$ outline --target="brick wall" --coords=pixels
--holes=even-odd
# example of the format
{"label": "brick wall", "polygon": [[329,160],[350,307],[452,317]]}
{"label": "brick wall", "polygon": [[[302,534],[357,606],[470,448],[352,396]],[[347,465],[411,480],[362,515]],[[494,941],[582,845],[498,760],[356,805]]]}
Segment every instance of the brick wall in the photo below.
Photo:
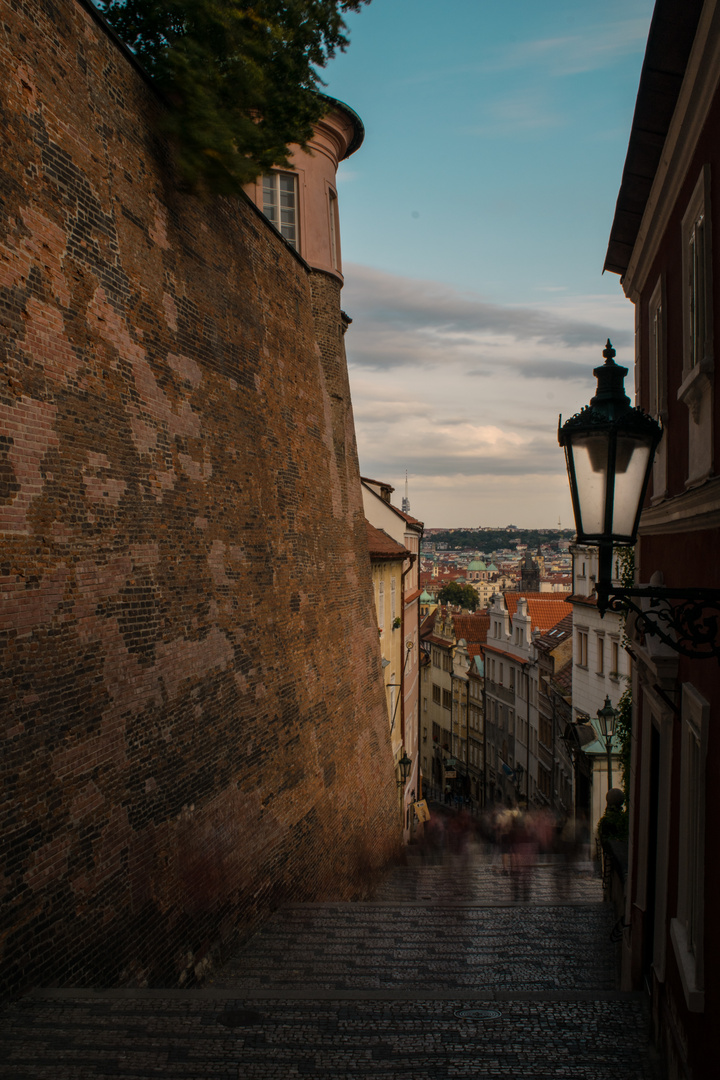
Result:
{"label": "brick wall", "polygon": [[197,200],[174,190],[165,149],[152,132],[159,104],[145,80],[85,6],[75,0],[0,0],[0,605],[0,718],[4,744],[0,869],[3,897],[0,963],[5,991],[35,985],[189,984],[207,971],[227,943],[282,900],[359,894],[371,873],[395,850],[399,828],[336,282],[307,268],[244,200]]}

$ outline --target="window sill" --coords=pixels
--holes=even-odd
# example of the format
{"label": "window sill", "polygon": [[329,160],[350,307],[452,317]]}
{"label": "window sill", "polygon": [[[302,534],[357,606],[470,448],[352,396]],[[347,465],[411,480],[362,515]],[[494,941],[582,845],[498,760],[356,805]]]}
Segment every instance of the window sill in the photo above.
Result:
{"label": "window sill", "polygon": [[688,408],[696,423],[698,422],[700,405],[703,397],[711,391],[714,366],[712,359],[704,358],[696,365],[687,371],[677,392],[677,399],[683,402]]}
{"label": "window sill", "polygon": [[681,977],[686,1004],[689,1011],[696,1013],[704,1012],[704,989],[697,986],[697,970],[695,957],[688,949],[686,927],[677,919],[672,919],[670,929],[672,942]]}

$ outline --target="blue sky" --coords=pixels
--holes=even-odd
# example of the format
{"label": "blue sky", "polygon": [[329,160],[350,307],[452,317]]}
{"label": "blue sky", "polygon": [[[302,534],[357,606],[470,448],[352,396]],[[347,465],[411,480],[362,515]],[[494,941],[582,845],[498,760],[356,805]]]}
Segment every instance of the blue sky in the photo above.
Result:
{"label": "blue sky", "polygon": [[412,511],[429,525],[572,525],[563,460],[556,441],[558,413],[569,416],[589,400],[606,337],[611,336],[621,362],[632,367],[633,309],[623,297],[617,276],[601,272],[625,155],[653,1],[525,0],[377,0],[349,19],[351,43],[326,69],[327,92],[354,107],[366,126],[366,142],[338,173],[345,284],[342,304],[354,320],[346,338],[362,473],[402,486],[408,469]]}

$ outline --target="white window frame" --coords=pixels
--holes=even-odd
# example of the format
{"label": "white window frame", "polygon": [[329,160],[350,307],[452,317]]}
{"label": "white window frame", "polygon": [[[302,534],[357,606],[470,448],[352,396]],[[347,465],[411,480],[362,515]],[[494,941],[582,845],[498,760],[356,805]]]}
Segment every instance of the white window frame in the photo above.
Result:
{"label": "white window frame", "polygon": [[381,631],[384,630],[385,624],[385,611],[384,588],[384,583],[381,579],[378,584],[378,608],[377,612],[378,622],[378,626]]}
{"label": "white window frame", "polygon": [[[295,250],[300,251],[300,225],[298,177],[296,173],[274,170],[261,176],[262,206],[264,214],[280,233]],[[281,188],[281,179],[291,180],[292,184],[293,203],[292,210],[292,221],[282,221],[283,210],[287,211],[288,207],[282,208],[281,195],[289,193]],[[275,200],[273,204],[266,199],[266,190],[270,187],[274,188]]]}
{"label": "white window frame", "polygon": [[339,225],[338,202],[337,194],[332,188],[328,188],[328,202],[329,224],[331,267],[339,273],[341,269],[339,239]]}
{"label": "white window frame", "polygon": [[671,921],[671,937],[681,976],[686,1003],[691,1012],[704,1012],[704,874],[706,783],[706,766],[710,704],[690,683],[684,683],[682,689],[680,814],[677,917]]}

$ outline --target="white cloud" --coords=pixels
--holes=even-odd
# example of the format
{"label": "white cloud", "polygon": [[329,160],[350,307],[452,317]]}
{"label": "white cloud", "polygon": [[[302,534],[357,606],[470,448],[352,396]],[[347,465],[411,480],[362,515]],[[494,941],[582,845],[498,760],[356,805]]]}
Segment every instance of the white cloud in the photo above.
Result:
{"label": "white cloud", "polygon": [[[471,492],[485,504],[484,519],[552,525],[563,510],[564,460],[557,442],[558,412],[569,416],[587,402],[595,389],[592,369],[601,363],[606,336],[623,349],[617,360],[630,356],[632,344],[632,308],[627,302],[599,297],[555,298],[532,307],[492,304],[432,281],[418,281],[359,266],[348,266],[342,304],[354,319],[346,336],[361,472],[399,483],[407,468],[417,493],[430,500],[435,523],[458,524],[457,516]],[[438,501],[438,488],[446,494]],[[419,506],[412,511],[423,517]]]}

